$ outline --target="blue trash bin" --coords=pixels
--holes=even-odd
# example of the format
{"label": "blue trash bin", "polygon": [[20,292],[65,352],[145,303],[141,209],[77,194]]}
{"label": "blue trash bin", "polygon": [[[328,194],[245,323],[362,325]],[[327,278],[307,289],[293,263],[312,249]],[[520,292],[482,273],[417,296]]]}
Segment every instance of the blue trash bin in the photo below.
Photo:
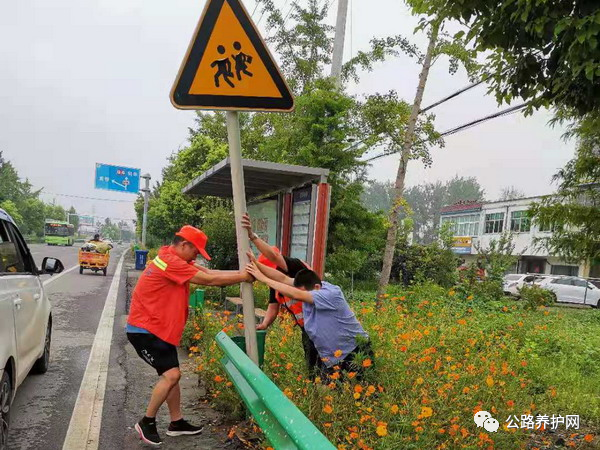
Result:
{"label": "blue trash bin", "polygon": [[148,250],[136,250],[135,253],[135,266],[136,270],[144,270],[146,266],[147,260]]}

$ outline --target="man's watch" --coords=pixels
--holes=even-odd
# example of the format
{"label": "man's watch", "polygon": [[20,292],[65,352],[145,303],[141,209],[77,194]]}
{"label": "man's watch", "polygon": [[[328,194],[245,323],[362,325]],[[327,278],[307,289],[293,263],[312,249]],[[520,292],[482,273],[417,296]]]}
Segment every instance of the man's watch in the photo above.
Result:
{"label": "man's watch", "polygon": [[251,241],[254,241],[260,237],[255,233],[253,232],[250,238]]}

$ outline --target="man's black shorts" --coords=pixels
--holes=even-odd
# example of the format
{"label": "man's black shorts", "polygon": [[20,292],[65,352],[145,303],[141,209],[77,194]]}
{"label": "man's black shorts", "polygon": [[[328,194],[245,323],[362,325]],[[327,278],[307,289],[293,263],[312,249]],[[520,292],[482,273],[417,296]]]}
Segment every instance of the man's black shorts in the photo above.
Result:
{"label": "man's black shorts", "polygon": [[162,340],[153,334],[145,333],[127,333],[128,339],[133,346],[140,357],[157,371],[159,376],[171,369],[179,366],[177,351],[176,346]]}

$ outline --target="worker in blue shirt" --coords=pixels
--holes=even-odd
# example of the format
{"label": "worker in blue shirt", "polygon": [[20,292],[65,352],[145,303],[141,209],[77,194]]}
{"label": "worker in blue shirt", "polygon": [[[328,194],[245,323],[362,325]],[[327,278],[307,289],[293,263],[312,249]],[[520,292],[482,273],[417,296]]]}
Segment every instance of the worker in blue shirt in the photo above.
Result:
{"label": "worker in blue shirt", "polygon": [[357,378],[362,378],[364,367],[354,361],[358,354],[365,358],[373,360],[373,354],[368,335],[363,328],[350,308],[339,286],[323,281],[314,271],[307,269],[300,271],[293,279],[278,271],[261,264],[251,255],[252,262],[247,266],[247,270],[259,281],[280,292],[286,296],[303,302],[305,329],[308,335],[314,344],[321,358],[322,364],[321,368],[324,375],[329,375],[338,369],[342,371],[357,373]]}

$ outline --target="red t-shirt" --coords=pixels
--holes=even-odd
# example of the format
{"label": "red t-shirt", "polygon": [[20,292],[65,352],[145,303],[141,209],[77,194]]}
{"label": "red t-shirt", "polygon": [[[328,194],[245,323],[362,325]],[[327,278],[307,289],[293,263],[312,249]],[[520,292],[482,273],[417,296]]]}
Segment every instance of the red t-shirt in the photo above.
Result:
{"label": "red t-shirt", "polygon": [[180,343],[188,314],[189,282],[198,272],[193,263],[189,263],[177,256],[169,246],[164,246],[159,250],[158,257],[153,260],[143,272],[133,292],[128,324],[145,329],[161,339],[176,346]]}

